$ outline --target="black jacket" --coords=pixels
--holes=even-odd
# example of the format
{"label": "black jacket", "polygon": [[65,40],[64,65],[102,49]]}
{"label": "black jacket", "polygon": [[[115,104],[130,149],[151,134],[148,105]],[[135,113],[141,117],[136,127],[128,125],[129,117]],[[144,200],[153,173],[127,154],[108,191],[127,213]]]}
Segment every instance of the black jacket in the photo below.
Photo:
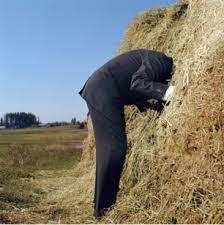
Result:
{"label": "black jacket", "polygon": [[91,75],[79,93],[86,101],[95,106],[98,110],[102,110],[102,104],[107,101],[112,97],[121,99],[123,105],[135,104],[142,112],[144,107],[148,105],[147,100],[152,98],[154,99],[161,100],[165,93],[168,87],[167,81],[166,80],[171,78],[173,59],[160,52],[142,49],[133,50],[120,55],[110,60]]}

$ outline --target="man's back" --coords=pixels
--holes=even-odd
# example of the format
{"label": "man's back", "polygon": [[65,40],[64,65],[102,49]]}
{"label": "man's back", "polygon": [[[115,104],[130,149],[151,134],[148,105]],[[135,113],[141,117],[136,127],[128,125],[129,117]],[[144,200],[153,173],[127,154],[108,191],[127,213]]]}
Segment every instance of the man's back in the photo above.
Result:
{"label": "man's back", "polygon": [[[139,69],[142,70],[141,73],[145,73],[151,81],[165,83],[168,76],[171,72],[172,68],[172,59],[163,54],[159,52],[141,49],[130,51],[115,57],[106,63],[97,70],[92,75],[88,80],[87,87],[83,88],[80,92],[85,99],[91,101],[92,95],[100,95],[97,97],[102,97],[102,95],[106,95],[108,88],[114,85],[114,91],[119,93],[122,100],[123,104],[133,104],[140,100],[145,100],[149,97],[143,95],[139,93],[134,93],[130,90],[131,86],[132,77]],[[89,90],[89,94],[87,93]],[[141,80],[138,81],[141,82]]]}
{"label": "man's back", "polygon": [[151,80],[152,81],[157,82],[166,83],[166,79],[168,78],[166,74],[170,74],[170,67],[172,70],[172,60],[164,54],[159,52],[142,49],[137,50],[133,50],[120,55],[114,58],[107,63],[102,66],[99,70],[104,72],[113,76],[118,87],[120,93],[126,104],[130,103],[134,103],[138,98],[144,98],[144,96],[139,95],[135,95],[131,92],[130,92],[132,76],[143,66],[145,71]]}

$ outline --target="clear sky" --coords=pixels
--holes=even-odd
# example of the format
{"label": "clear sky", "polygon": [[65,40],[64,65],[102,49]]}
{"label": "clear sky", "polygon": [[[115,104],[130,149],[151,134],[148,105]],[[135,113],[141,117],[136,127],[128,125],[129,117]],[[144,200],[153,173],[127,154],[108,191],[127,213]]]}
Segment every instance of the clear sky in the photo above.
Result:
{"label": "clear sky", "polygon": [[78,92],[92,72],[111,58],[119,47],[127,27],[134,17],[141,12],[148,9],[173,4],[177,0],[0,0],[0,116],[7,112],[31,112],[40,117],[42,122],[62,121],[70,121],[72,117],[82,120],[86,118],[87,108],[85,102],[78,94]]}

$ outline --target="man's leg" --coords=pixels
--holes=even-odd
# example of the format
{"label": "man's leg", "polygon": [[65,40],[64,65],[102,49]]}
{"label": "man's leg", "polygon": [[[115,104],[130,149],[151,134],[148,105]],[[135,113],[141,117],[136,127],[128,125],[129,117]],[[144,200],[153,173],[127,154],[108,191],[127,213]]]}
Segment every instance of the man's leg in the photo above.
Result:
{"label": "man's leg", "polygon": [[99,217],[103,215],[104,209],[108,208],[115,203],[118,190],[119,190],[119,183],[125,158],[126,150],[127,146],[127,142],[125,130],[125,121],[124,116],[123,107],[113,106],[113,117],[116,119],[109,118],[101,112],[97,111],[94,107],[87,103],[92,121],[94,130],[94,134],[96,142],[96,167],[95,190],[95,194],[94,199],[95,203],[94,216]]}

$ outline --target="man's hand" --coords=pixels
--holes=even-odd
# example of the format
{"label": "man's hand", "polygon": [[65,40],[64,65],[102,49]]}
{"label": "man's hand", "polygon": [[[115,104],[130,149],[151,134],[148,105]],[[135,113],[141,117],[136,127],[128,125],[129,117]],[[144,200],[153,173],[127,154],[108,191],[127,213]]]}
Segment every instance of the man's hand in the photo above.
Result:
{"label": "man's hand", "polygon": [[170,102],[170,101],[172,98],[175,92],[175,87],[173,86],[169,86],[163,98],[164,101],[169,102]]}
{"label": "man's hand", "polygon": [[149,102],[146,101],[146,102],[139,104],[141,103],[136,104],[136,105],[140,111],[141,112],[143,112],[147,110],[147,109],[151,109],[157,111],[157,112],[161,112],[164,108],[165,102],[161,101],[153,102],[155,103]]}

